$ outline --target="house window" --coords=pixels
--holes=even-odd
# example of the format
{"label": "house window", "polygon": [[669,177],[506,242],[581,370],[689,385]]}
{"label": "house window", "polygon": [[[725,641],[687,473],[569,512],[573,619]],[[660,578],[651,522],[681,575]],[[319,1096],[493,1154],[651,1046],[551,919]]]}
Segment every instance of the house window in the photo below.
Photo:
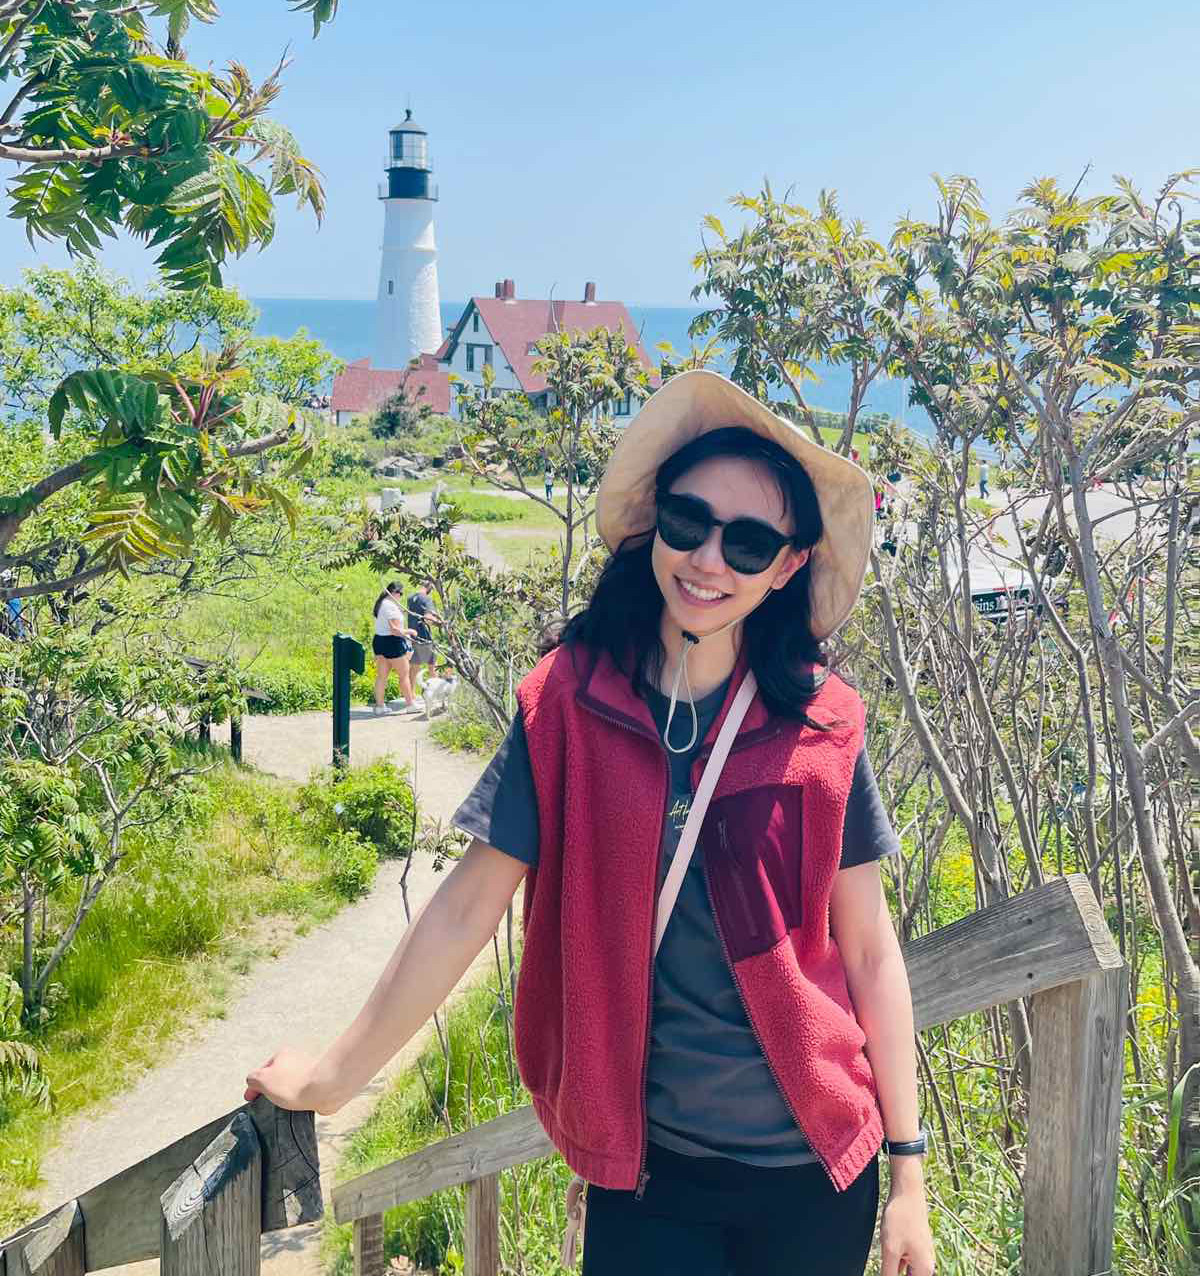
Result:
{"label": "house window", "polygon": [[466,347],[466,370],[471,371],[477,371],[492,364],[492,344],[474,344],[468,343]]}
{"label": "house window", "polygon": [[476,333],[480,330],[480,321],[478,312],[475,312],[472,317],[472,331]]}
{"label": "house window", "polygon": [[631,410],[631,393],[627,391],[623,398],[619,398],[615,401],[614,408],[614,415],[621,416],[626,416],[630,414]]}

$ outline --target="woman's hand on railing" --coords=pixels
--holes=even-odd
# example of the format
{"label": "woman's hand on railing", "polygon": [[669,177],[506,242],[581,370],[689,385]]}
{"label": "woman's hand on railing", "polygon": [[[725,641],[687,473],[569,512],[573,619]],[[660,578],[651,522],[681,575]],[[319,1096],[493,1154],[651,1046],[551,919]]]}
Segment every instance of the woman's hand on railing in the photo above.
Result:
{"label": "woman's hand on railing", "polygon": [[317,1080],[317,1061],[291,1047],[283,1047],[264,1064],[247,1075],[244,1099],[250,1101],[262,1094],[278,1107],[288,1110],[310,1111],[329,1116],[341,1106],[331,1096],[324,1094]]}

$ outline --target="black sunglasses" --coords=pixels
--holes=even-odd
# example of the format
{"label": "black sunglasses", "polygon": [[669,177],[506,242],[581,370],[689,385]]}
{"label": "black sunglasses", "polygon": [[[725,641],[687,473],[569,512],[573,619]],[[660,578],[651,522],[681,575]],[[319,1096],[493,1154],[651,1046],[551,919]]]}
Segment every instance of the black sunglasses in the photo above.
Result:
{"label": "black sunglasses", "polygon": [[664,543],[674,550],[688,552],[695,550],[706,541],[714,526],[722,527],[721,552],[725,562],[736,573],[749,575],[761,573],[769,568],[783,546],[794,544],[794,539],[763,521],[749,517],[741,517],[727,522],[717,519],[708,503],[701,498],[688,494],[666,493],[658,496],[656,524],[658,533]]}

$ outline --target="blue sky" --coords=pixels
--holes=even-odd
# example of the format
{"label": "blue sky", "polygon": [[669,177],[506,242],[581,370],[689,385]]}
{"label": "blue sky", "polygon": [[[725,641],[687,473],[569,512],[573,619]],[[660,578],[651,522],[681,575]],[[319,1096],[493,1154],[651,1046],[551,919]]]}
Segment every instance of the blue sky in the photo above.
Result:
{"label": "blue sky", "polygon": [[[260,78],[290,41],[294,59],[276,112],[298,135],[327,180],[328,214],[319,232],[308,215],[281,208],[277,236],[268,249],[230,264],[226,279],[252,296],[373,297],[382,212],[375,195],[389,127],[402,118],[407,101],[430,134],[441,198],[436,215],[443,299],[490,292],[496,278],[514,277],[519,296],[581,296],[584,280],[597,280],[599,296],[644,304],[688,304],[701,218],[711,211],[731,225],[727,197],[757,187],[764,175],[805,204],[828,186],[880,236],[897,215],[932,211],[931,173],[968,172],[981,182],[993,212],[1005,212],[1027,180],[1052,174],[1071,184],[1091,164],[1086,190],[1101,190],[1118,171],[1151,189],[1169,172],[1197,163],[1199,9],[1190,0],[993,2],[930,0],[914,7],[864,0],[821,5],[770,0],[612,0],[596,5],[530,0],[449,6],[390,0],[343,0],[340,16],[314,43],[308,22],[279,0],[225,0],[226,14],[215,27],[193,29],[187,51],[200,64],[238,57]],[[1,221],[0,284],[12,284],[35,259],[18,224]],[[151,261],[136,244],[120,243],[105,251],[105,265],[144,279]],[[37,259],[60,263],[64,254],[48,248]]]}

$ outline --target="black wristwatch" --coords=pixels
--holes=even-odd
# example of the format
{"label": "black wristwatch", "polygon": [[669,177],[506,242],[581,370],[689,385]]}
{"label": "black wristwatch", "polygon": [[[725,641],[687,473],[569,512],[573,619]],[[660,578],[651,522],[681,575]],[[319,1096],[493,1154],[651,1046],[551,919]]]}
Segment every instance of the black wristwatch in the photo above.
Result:
{"label": "black wristwatch", "polygon": [[909,1141],[894,1141],[884,1138],[883,1146],[889,1155],[924,1155],[927,1151],[930,1131],[928,1127],[922,1126],[917,1139]]}

